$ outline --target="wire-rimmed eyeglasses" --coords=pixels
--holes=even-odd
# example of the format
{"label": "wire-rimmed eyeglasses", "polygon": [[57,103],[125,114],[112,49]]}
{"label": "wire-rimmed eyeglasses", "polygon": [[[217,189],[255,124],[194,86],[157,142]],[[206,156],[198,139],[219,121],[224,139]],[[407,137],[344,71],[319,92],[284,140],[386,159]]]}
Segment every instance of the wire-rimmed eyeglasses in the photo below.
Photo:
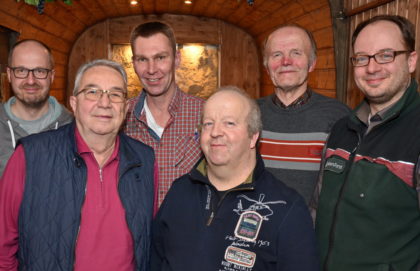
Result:
{"label": "wire-rimmed eyeglasses", "polygon": [[79,95],[80,93],[84,93],[86,99],[93,101],[97,101],[101,99],[104,93],[106,93],[111,102],[117,103],[121,103],[125,101],[127,95],[125,91],[115,89],[105,90],[97,88],[89,87],[90,88],[85,88],[79,91],[75,96]]}

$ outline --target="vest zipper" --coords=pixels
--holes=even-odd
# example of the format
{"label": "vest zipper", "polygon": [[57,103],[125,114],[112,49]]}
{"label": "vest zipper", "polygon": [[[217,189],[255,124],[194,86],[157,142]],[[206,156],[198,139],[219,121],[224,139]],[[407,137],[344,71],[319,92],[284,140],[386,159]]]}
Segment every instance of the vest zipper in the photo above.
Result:
{"label": "vest zipper", "polygon": [[239,191],[251,191],[255,189],[252,187],[248,187],[250,188],[239,188],[228,190],[222,197],[218,202],[216,206],[216,208],[212,208],[212,210],[210,215],[207,221],[206,225],[209,226],[210,226],[215,216],[221,205],[221,204],[225,198],[230,192]]}
{"label": "vest zipper", "polygon": [[357,144],[353,150],[350,154],[349,164],[350,168],[346,171],[343,185],[340,189],[338,198],[334,208],[334,212],[333,215],[331,228],[329,236],[329,245],[327,255],[325,260],[324,271],[328,271],[328,266],[331,259],[332,246],[333,247],[334,246],[335,236],[336,225],[338,212],[338,208],[341,202],[341,200],[343,196],[346,185],[347,187],[348,180],[348,176],[353,166],[353,163],[357,152],[360,146],[362,139],[362,138],[359,132],[357,132],[358,140]]}
{"label": "vest zipper", "polygon": [[[76,249],[78,239],[80,232],[81,219],[82,217],[81,210],[80,211],[80,221],[77,232],[76,237],[74,242],[73,257],[73,270],[75,269],[75,265]],[[82,209],[83,206],[85,201],[87,190],[87,175],[86,178],[86,182],[84,191],[83,200],[81,205],[81,209]]]}

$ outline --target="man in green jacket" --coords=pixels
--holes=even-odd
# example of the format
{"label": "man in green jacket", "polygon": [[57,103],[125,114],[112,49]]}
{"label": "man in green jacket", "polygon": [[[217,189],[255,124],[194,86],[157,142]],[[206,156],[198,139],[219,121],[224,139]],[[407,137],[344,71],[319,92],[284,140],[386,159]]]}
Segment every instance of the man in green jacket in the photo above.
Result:
{"label": "man in green jacket", "polygon": [[311,207],[316,210],[316,229],[320,245],[322,270],[356,271],[420,270],[420,212],[417,188],[418,186],[420,143],[420,99],[417,82],[409,76],[416,69],[417,57],[413,24],[403,17],[386,15],[374,17],[362,23],[356,28],[352,38],[353,54],[351,58],[354,69],[355,82],[365,96],[365,100],[357,107],[351,115],[337,122],[332,130],[325,149],[320,179]]}

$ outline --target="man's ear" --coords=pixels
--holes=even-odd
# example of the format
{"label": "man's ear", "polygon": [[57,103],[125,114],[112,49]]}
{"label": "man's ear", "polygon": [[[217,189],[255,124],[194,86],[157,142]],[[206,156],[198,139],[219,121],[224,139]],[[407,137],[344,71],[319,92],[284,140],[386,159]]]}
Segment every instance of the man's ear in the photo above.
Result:
{"label": "man's ear", "polygon": [[416,51],[414,51],[410,53],[408,57],[408,62],[409,72],[411,73],[415,71],[417,63],[418,56]]}
{"label": "man's ear", "polygon": [[181,54],[179,50],[176,50],[175,55],[175,68],[178,68],[180,64],[181,60]]}
{"label": "man's ear", "polygon": [[77,112],[76,111],[77,103],[77,97],[73,96],[70,96],[70,101],[69,99],[70,106],[72,109],[73,113]]}
{"label": "man's ear", "polygon": [[259,136],[260,136],[260,133],[259,132],[255,133],[255,134],[251,136],[251,140],[250,147],[251,149],[256,148]]}
{"label": "man's ear", "polygon": [[312,72],[315,68],[317,60],[316,62],[316,58],[310,63],[309,67],[308,72]]}

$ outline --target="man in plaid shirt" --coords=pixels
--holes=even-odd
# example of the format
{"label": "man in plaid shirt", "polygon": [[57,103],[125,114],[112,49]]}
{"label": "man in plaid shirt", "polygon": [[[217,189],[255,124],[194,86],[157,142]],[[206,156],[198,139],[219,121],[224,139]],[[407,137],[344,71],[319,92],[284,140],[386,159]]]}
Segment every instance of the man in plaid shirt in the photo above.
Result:
{"label": "man in plaid shirt", "polygon": [[175,69],[179,66],[180,56],[176,48],[176,40],[172,29],[166,24],[159,22],[149,22],[137,26],[133,31],[130,39],[133,55],[132,61],[135,71],[143,85],[143,91],[136,97],[130,100],[125,129],[126,134],[150,146],[154,149],[157,163],[159,168],[159,181],[157,189],[157,203],[159,207],[173,181],[177,178],[189,172],[201,156],[199,141],[198,127],[204,100],[184,93],[178,88],[175,82]]}

